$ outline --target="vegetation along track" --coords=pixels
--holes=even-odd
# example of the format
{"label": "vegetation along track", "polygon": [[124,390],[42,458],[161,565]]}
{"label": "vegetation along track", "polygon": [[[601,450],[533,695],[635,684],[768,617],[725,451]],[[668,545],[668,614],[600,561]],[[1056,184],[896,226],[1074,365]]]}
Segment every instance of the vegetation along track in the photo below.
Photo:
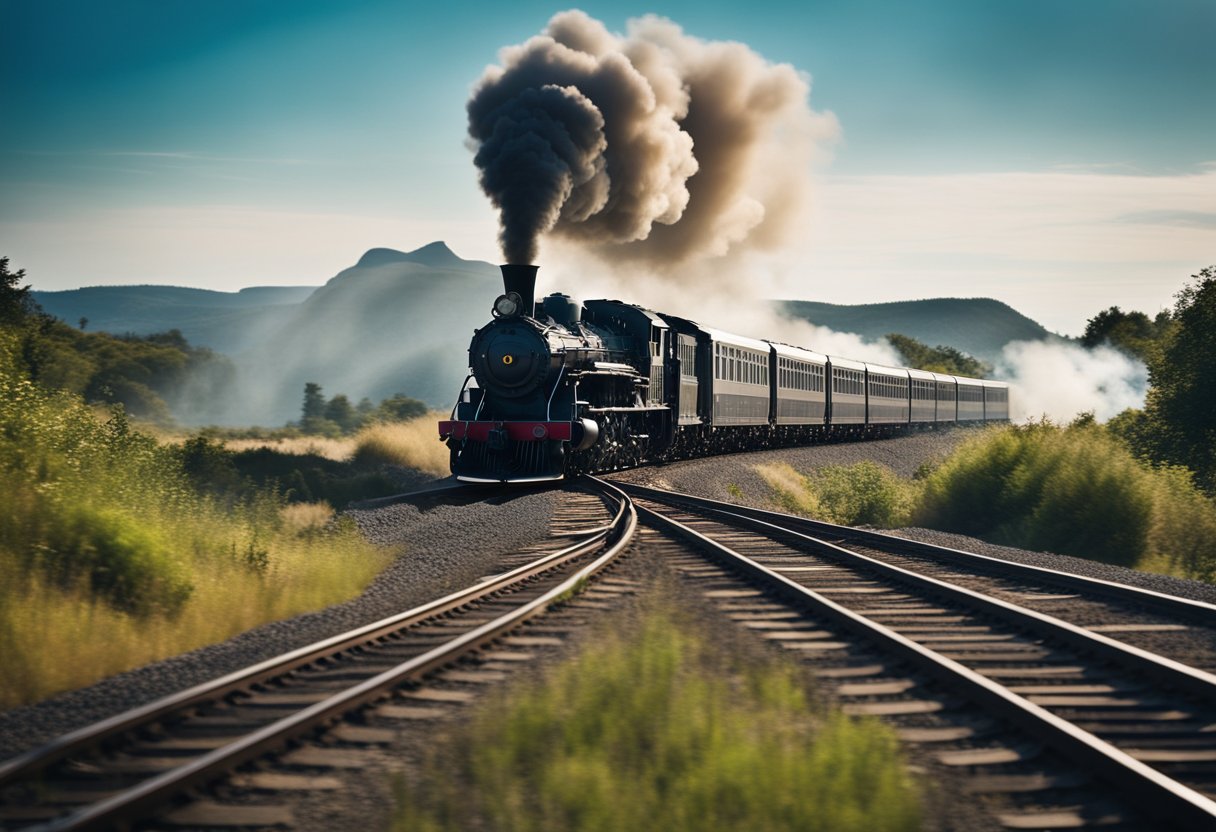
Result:
{"label": "vegetation along track", "polygon": [[[567,545],[446,597],[266,661],[73,732],[0,765],[0,828],[54,830],[118,828],[181,807],[187,793],[225,776],[250,760],[284,753],[326,753],[325,748],[289,747],[319,733],[359,740],[361,710],[395,696],[416,707],[443,695],[425,687],[424,679],[471,655],[489,661],[512,645],[527,645],[525,624],[574,593],[611,564],[628,546],[638,522],[629,499],[610,485],[592,485],[594,492],[615,503],[615,516],[605,525],[602,511],[584,511],[585,516],[602,519],[594,527],[576,522],[561,530]],[[274,813],[257,806],[218,806],[214,815],[226,825],[274,825]],[[206,812],[194,814],[199,825],[208,826]]]}
{"label": "vegetation along track", "polygon": [[[1216,821],[1216,675],[996,595],[1031,596],[1044,605],[1052,595],[1067,608],[1094,596],[1109,607],[1107,622],[1120,635],[1118,605],[1134,620],[1150,608],[1153,615],[1188,622],[1177,627],[1211,628],[1216,610],[1209,605],[1024,566],[1000,573],[1000,593],[963,586],[979,571],[990,581],[997,565],[900,539],[805,523],[794,518],[636,486],[621,486],[639,501],[640,520],[662,533],[648,536],[732,618],[803,657],[849,712],[894,719],[905,739],[931,750],[936,763],[965,774],[964,786],[1009,828],[1044,828],[1118,824],[1133,828],[1212,829]],[[944,561],[958,581],[946,580]],[[913,565],[910,549],[923,558]]]}

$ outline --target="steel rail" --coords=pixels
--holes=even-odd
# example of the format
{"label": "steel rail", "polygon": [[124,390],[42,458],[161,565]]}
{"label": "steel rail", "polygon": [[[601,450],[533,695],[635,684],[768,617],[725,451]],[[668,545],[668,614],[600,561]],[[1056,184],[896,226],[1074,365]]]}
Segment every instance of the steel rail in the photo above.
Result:
{"label": "steel rail", "polygon": [[42,832],[66,832],[70,830],[105,829],[143,817],[181,791],[206,784],[226,772],[281,745],[289,739],[387,695],[391,688],[420,678],[455,661],[458,657],[491,643],[580,589],[583,583],[612,563],[629,544],[637,527],[637,514],[628,496],[606,483],[603,489],[620,497],[621,504],[617,514],[618,524],[604,540],[609,546],[603,554],[543,595],[442,645],[287,717],[274,722],[179,767],[62,818],[34,828]]}
{"label": "steel rail", "polygon": [[778,524],[726,511],[714,511],[714,517],[731,525],[745,527],[769,537],[783,536],[847,566],[859,567],[889,580],[916,588],[998,617],[1017,626],[1054,638],[1084,652],[1097,655],[1122,667],[1142,673],[1162,683],[1205,701],[1216,701],[1216,675],[1081,627],[1048,614],[1033,610],[862,554]]}
{"label": "steel rail", "polygon": [[583,531],[586,538],[514,569],[417,607],[296,649],[153,701],[68,733],[38,747],[0,763],[0,787],[32,775],[72,755],[89,750],[123,733],[187,708],[228,695],[347,649],[375,640],[412,625],[485,598],[524,581],[536,574],[594,550],[623,519],[627,506],[623,500],[611,524]]}
{"label": "steel rail", "polygon": [[628,483],[617,482],[625,492],[668,504],[678,503],[702,510],[735,515],[787,526],[814,535],[829,535],[894,553],[927,557],[952,566],[981,566],[987,569],[1039,580],[1162,610],[1174,615],[1183,615],[1204,625],[1216,628],[1216,604],[1194,600],[1120,583],[1047,568],[1029,565],[874,531],[854,528],[767,510],[754,508],[687,494]]}
{"label": "steel rail", "polygon": [[643,506],[636,507],[645,523],[676,537],[707,553],[711,559],[769,587],[777,596],[875,642],[926,671],[951,688],[964,690],[968,697],[1091,772],[1125,791],[1141,812],[1186,829],[1211,830],[1216,822],[1216,802],[1137,760],[1117,748],[952,659],[946,657],[782,575],[679,522]]}

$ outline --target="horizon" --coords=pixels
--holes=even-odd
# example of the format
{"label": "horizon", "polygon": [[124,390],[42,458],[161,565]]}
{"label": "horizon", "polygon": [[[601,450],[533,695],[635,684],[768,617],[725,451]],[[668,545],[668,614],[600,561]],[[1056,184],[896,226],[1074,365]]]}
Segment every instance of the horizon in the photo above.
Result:
{"label": "horizon", "polygon": [[[102,9],[55,2],[0,11],[13,44],[0,57],[0,105],[17,128],[0,137],[0,250],[39,292],[103,285],[168,285],[232,292],[251,287],[321,285],[370,248],[414,249],[427,240],[445,240],[469,259],[497,263],[497,217],[478,186],[465,135],[465,102],[483,67],[498,61],[498,50],[536,35],[559,8],[528,1],[510,9],[479,2],[474,12],[402,8],[385,0],[336,5],[318,0],[250,9],[235,0],[167,7],[144,0],[121,0]],[[1156,314],[1216,252],[1216,161],[1209,139],[1216,131],[1216,61],[1202,34],[1216,26],[1216,6],[1184,0],[1146,14],[1135,2],[1028,3],[1001,9],[937,0],[912,10],[892,0],[873,0],[859,9],[771,3],[741,11],[727,3],[579,4],[615,33],[646,12],[669,18],[696,39],[743,42],[769,62],[790,64],[811,83],[810,107],[840,124],[811,175],[813,210],[791,244],[756,263],[775,288],[768,297],[856,305],[951,297],[993,297],[1060,334],[1079,335],[1087,319],[1112,305]],[[555,258],[542,246],[542,268]]]}

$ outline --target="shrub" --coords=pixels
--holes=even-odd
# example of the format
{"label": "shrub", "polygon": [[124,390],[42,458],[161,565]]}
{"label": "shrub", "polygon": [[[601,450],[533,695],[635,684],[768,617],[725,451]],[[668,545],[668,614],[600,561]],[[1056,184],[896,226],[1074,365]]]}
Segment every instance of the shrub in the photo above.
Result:
{"label": "shrub", "polygon": [[867,524],[883,527],[902,525],[910,515],[917,491],[916,485],[905,481],[888,468],[869,460],[849,466],[827,466],[803,476],[786,463],[757,466],[757,470],[775,491],[777,502],[786,510],[834,523],[853,525]]}
{"label": "shrub", "polygon": [[8,708],[159,658],[219,640],[256,625],[352,597],[387,563],[388,555],[365,543],[349,524],[302,525],[282,512],[282,501],[275,490],[243,484],[241,494],[200,492],[213,475],[232,476],[227,452],[201,439],[184,447],[166,446],[132,428],[120,407],[99,415],[74,393],[47,391],[24,375],[13,351],[20,344],[8,331],[0,331],[0,571],[0,705]]}
{"label": "shrub", "polygon": [[576,657],[508,699],[481,709],[424,766],[420,783],[398,786],[397,830],[525,829],[530,830],[809,830],[910,830],[919,828],[919,798],[900,758],[895,734],[881,723],[812,711],[795,670],[776,659],[756,661],[700,636],[692,626],[659,609],[624,631],[604,632]]}
{"label": "shrub", "polygon": [[1056,551],[1128,566],[1150,565],[1194,577],[1211,576],[1216,554],[1216,505],[1197,491],[1188,474],[1182,469],[1155,469],[1136,459],[1126,447],[1101,427],[1084,424],[1065,429],[1045,422],[990,429],[962,446],[926,478],[923,497],[915,518],[918,523],[1026,548]]}

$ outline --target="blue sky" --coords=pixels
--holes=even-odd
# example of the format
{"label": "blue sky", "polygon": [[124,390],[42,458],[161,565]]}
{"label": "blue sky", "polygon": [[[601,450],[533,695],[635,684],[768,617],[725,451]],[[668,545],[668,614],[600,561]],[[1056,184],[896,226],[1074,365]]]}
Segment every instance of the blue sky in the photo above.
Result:
{"label": "blue sky", "polygon": [[[492,211],[479,190],[464,136],[464,104],[471,85],[502,46],[522,42],[565,6],[529,2],[436,4],[302,0],[113,0],[107,3],[0,0],[0,113],[0,249],[45,290],[103,283],[167,282],[225,289],[268,283],[320,283],[375,244],[408,249],[442,237],[464,256],[497,260]],[[816,199],[819,219],[785,263],[787,294],[850,303],[948,294],[996,296],[1061,331],[1078,331],[1086,317],[1111,302],[1156,311],[1193,271],[1216,260],[1216,4],[1209,0],[1020,2],[837,0],[795,3],[582,3],[579,7],[621,32],[628,18],[651,12],[668,17],[699,38],[743,41],[771,61],[789,63],[813,77],[812,107],[836,115],[843,132]]]}

